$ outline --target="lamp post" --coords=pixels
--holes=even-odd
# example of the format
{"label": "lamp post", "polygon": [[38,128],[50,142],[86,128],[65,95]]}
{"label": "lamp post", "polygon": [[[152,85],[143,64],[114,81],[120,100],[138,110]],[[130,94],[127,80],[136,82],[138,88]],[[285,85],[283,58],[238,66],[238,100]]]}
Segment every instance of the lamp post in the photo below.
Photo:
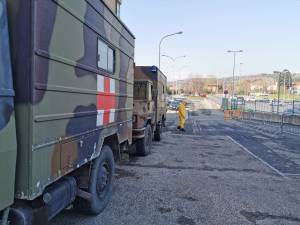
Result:
{"label": "lamp post", "polygon": [[228,50],[227,53],[233,53],[233,61],[234,59],[233,66],[233,77],[232,92],[232,97],[234,97],[235,91],[235,75],[236,59],[236,55],[237,53],[241,53],[244,51],[242,50]]}
{"label": "lamp post", "polygon": [[242,87],[240,86],[241,84],[241,78],[243,71],[242,73],[242,68],[244,64],[245,63],[240,63],[239,77],[238,82],[238,87],[240,91],[241,89],[240,88]]}
{"label": "lamp post", "polygon": [[[277,90],[277,113],[279,113],[279,109],[280,97],[280,89],[281,83],[280,85],[281,81],[281,75],[282,73],[278,71],[276,71],[272,72],[276,75],[274,76],[278,75]],[[273,102],[275,101],[272,101],[272,113],[273,111],[273,107],[274,103]]]}
{"label": "lamp post", "polygon": [[166,35],[162,37],[159,43],[159,70],[161,66],[161,46],[163,41],[167,38],[175,35],[180,35],[184,33],[181,31],[179,32],[178,32]]}
{"label": "lamp post", "polygon": [[[182,80],[182,75],[183,69],[189,67],[188,65],[186,65],[182,66],[182,67],[178,69],[178,74],[179,80]],[[183,81],[183,83],[184,83],[184,82]],[[184,87],[183,88],[184,90]]]}
{"label": "lamp post", "polygon": [[185,55],[180,56],[174,57],[176,58],[166,55],[162,55],[162,56],[170,59],[175,63],[176,60],[181,58],[185,58],[187,56]]}
{"label": "lamp post", "polygon": [[[174,65],[176,61],[177,60],[181,58],[186,58],[186,55],[179,56],[175,57],[173,57],[166,55],[162,55],[162,56],[170,59],[171,61],[172,59],[173,64],[172,69],[175,74],[175,72]],[[176,78],[176,94],[178,94],[178,81]]]}

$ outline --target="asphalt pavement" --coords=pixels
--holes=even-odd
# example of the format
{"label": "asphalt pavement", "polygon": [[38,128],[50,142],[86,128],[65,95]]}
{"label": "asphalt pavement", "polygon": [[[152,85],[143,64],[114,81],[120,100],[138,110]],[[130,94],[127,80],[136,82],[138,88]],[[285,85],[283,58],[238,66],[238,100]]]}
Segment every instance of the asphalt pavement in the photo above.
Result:
{"label": "asphalt pavement", "polygon": [[212,225],[295,225],[300,223],[300,144],[299,137],[283,135],[274,130],[263,125],[253,125],[238,121],[224,121],[222,112],[218,111],[216,105],[208,100],[195,101],[190,111],[185,133],[177,130],[177,117],[175,112],[170,112],[168,116],[167,125],[161,142],[155,142],[151,155],[144,157],[133,157],[118,164],[116,173],[113,198],[103,213],[95,218],[81,215],[72,210],[66,210],[53,220],[50,225],[155,225],[193,225],[197,224]]}

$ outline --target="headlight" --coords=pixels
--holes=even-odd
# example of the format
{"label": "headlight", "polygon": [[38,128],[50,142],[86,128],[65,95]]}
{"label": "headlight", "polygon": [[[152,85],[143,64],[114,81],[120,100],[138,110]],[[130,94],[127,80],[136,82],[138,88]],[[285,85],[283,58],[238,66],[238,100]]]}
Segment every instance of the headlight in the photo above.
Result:
{"label": "headlight", "polygon": [[134,124],[137,120],[137,115],[133,115],[132,120],[132,121]]}

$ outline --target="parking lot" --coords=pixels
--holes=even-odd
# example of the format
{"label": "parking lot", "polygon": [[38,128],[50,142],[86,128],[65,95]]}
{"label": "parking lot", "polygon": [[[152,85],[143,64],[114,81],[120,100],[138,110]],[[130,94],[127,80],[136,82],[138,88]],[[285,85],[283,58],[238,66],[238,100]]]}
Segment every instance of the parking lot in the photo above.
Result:
{"label": "parking lot", "polygon": [[114,194],[112,200],[104,212],[97,217],[89,217],[78,214],[72,210],[66,210],[53,220],[51,225],[117,225],[129,224],[148,225],[165,225],[169,224],[190,225],[200,224],[215,225],[283,225],[292,225],[300,224],[300,212],[299,208],[300,200],[300,142],[297,137],[282,135],[262,127],[248,126],[242,122],[232,121],[224,122],[222,114],[213,103],[207,100],[195,101],[190,113],[185,133],[177,131],[177,118],[175,112],[169,112],[164,135],[162,141],[154,143],[152,154],[144,158],[135,157],[123,161],[117,165],[114,189]]}

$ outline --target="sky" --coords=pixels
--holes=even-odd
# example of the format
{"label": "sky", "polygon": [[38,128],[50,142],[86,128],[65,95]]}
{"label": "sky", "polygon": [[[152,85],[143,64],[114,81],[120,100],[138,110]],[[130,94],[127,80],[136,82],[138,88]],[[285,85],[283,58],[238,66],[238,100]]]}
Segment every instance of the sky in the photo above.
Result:
{"label": "sky", "polygon": [[181,79],[191,74],[215,75],[219,77],[225,77],[232,76],[233,64],[233,55],[228,53],[227,50],[241,50],[245,52],[237,55],[235,75],[249,75],[263,73],[271,73],[276,70],[288,69],[292,72],[300,72],[300,0],[123,0],[121,15],[123,21],[136,37],[135,56],[136,65],[158,65],[158,45],[162,36],[179,31],[184,31],[183,35],[177,35],[164,40],[161,53],[173,57],[185,55],[187,57],[178,59],[174,63],[166,57],[161,58],[161,70],[167,75],[169,80]]}

